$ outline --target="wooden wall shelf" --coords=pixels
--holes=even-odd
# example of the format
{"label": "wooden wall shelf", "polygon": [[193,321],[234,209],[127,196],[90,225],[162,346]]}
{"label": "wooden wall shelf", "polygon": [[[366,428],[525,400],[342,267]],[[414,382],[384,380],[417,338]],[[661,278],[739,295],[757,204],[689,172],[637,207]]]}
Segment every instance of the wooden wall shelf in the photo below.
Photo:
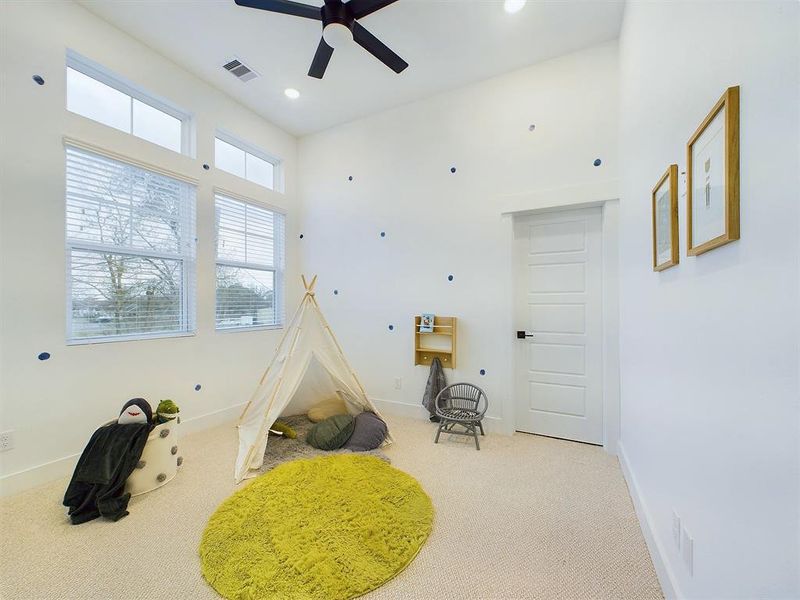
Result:
{"label": "wooden wall shelf", "polygon": [[414,316],[414,353],[415,365],[431,365],[433,358],[438,357],[443,367],[454,369],[456,365],[457,323],[457,318],[436,315],[434,319],[434,332],[420,332],[421,316]]}

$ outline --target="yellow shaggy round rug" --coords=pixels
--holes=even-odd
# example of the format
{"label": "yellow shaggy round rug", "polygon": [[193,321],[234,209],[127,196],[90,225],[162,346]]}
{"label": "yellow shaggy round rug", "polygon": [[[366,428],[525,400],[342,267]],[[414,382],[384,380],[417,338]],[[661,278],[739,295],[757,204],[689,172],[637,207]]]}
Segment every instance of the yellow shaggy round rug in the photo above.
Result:
{"label": "yellow shaggy round rug", "polygon": [[357,597],[384,584],[407,566],[415,558],[432,529],[433,511],[430,499],[415,479],[375,457],[352,454],[334,456],[288,462],[263,475],[222,503],[210,520],[201,540],[200,549],[203,576],[224,597],[231,600],[303,598],[333,600]]}

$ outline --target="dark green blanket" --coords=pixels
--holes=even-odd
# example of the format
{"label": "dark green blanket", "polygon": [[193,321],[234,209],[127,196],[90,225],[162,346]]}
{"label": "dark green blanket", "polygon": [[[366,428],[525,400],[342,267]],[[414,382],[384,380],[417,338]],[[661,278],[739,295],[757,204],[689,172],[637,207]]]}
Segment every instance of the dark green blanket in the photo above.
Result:
{"label": "dark green blanket", "polygon": [[130,493],[124,493],[125,482],[136,466],[140,458],[152,426],[146,423],[124,424],[113,423],[104,426],[95,431],[80,458],[64,497],[63,504],[69,508],[68,513],[73,524],[80,524],[102,516],[115,521],[119,520],[128,514],[127,507],[130,497]]}

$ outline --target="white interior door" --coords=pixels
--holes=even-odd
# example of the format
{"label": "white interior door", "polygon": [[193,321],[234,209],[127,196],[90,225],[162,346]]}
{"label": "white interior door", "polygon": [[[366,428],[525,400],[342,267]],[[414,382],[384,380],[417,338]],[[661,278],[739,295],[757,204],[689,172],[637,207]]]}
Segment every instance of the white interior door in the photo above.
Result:
{"label": "white interior door", "polygon": [[517,356],[516,365],[516,430],[596,444],[603,444],[602,323],[602,217],[600,208],[565,211],[515,218],[514,233]]}

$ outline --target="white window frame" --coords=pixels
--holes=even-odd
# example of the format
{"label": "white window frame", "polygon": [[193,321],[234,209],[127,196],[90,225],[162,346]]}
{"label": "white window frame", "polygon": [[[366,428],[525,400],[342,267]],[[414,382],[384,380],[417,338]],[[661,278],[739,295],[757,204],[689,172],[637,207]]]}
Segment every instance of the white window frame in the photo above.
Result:
{"label": "white window frame", "polygon": [[[102,65],[85,57],[70,49],[66,50],[66,67],[71,68],[155,109],[177,119],[181,122],[181,154],[195,158],[195,146],[194,117],[191,113],[182,109],[168,100],[150,93],[128,80],[111,71]],[[135,135],[130,131],[125,133],[166,150],[173,151],[169,148]],[[131,127],[133,127],[133,102],[131,102]],[[78,113],[72,113],[95,122],[100,122]],[[67,95],[65,92],[65,107]]]}
{"label": "white window frame", "polygon": [[[281,194],[284,192],[283,179],[283,161],[276,157],[230,133],[220,129],[215,132],[215,138],[233,146],[255,157],[265,161],[273,165],[273,188],[270,190]],[[224,169],[219,169],[233,176],[247,181],[265,189],[270,189],[258,183],[246,178],[246,157],[245,159],[245,177],[243,178]],[[214,163],[216,168],[216,153],[215,151]]]}
{"label": "white window frame", "polygon": [[[270,268],[259,264],[218,258],[218,241],[219,228],[215,218],[215,243],[214,284],[215,282],[214,324],[216,333],[228,333],[248,331],[279,330],[285,328],[284,291],[285,261],[285,252],[286,240],[285,229],[286,211],[277,207],[216,188],[214,194],[215,216],[217,198],[221,197],[254,206],[271,212],[282,217],[284,230],[281,245],[275,244],[275,235],[273,230],[273,264]],[[252,325],[221,328],[217,326],[217,303],[216,298],[217,284],[216,271],[218,266],[226,266],[230,267],[273,272],[276,323],[271,325]]]}
{"label": "white window frame", "polygon": [[[129,249],[71,239],[65,234],[66,264],[66,302],[67,306],[66,333],[66,342],[67,346],[144,340],[153,339],[187,337],[196,336],[196,272],[197,266],[196,250],[188,255],[177,256],[172,253],[165,253],[142,249],[134,252]],[[73,325],[72,266],[71,259],[73,250],[81,251],[102,252],[125,256],[141,256],[176,261],[183,262],[181,303],[182,307],[182,325],[185,329],[173,332],[162,332],[90,337],[73,337]],[[68,146],[79,150],[106,156],[111,160],[128,164],[138,169],[155,171],[133,161],[127,161],[109,153],[105,154],[95,149],[89,150],[66,143],[65,148],[65,164]],[[194,222],[191,239],[196,245],[196,190],[192,212],[187,212],[187,217],[194,212],[195,218],[189,220]],[[66,193],[65,195],[65,224],[67,217]]]}

